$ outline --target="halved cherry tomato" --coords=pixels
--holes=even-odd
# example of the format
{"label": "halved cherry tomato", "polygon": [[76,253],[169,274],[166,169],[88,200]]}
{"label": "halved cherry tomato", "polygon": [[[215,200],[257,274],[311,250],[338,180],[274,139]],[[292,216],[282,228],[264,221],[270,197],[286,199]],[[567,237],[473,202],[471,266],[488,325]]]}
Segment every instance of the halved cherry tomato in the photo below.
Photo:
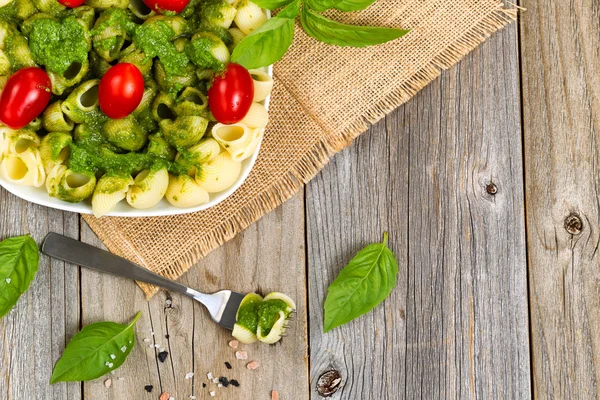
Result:
{"label": "halved cherry tomato", "polygon": [[19,70],[8,79],[5,86],[0,95],[0,121],[12,129],[19,129],[25,126],[35,119],[38,115],[42,113],[50,101],[52,86],[49,76],[43,69],[35,67],[30,67]]}
{"label": "halved cherry tomato", "polygon": [[138,68],[134,65],[129,63],[120,63],[110,68],[100,80],[98,92],[99,106],[104,113],[111,118],[117,119],[125,117],[135,110],[140,103],[142,99],[144,91],[144,80],[142,75]]}
{"label": "halved cherry tomato", "polygon": [[58,0],[59,3],[69,8],[73,8],[81,6],[85,1],[86,0]]}
{"label": "halved cherry tomato", "polygon": [[217,121],[226,124],[230,124],[238,122],[244,118],[248,112],[252,104],[254,95],[254,84],[250,73],[242,66],[238,64],[232,63],[227,65],[225,72],[215,77],[208,92],[208,101],[210,110]]}
{"label": "halved cherry tomato", "polygon": [[143,0],[146,5],[154,11],[162,14],[166,11],[172,11],[176,13],[180,13],[188,4],[190,0]]}

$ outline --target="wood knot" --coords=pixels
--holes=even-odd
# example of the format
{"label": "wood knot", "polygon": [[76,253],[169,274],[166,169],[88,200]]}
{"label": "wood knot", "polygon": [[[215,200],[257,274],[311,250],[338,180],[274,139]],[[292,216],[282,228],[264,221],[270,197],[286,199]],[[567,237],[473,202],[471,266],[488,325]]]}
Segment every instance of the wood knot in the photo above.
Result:
{"label": "wood knot", "polygon": [[565,225],[564,225],[567,232],[573,235],[577,235],[581,233],[583,227],[583,223],[578,214],[572,213],[565,220]]}
{"label": "wood knot", "polygon": [[318,378],[317,385],[317,390],[318,394],[322,397],[329,397],[333,395],[341,387],[342,378],[341,374],[336,370],[331,370],[324,373]]}
{"label": "wood knot", "polygon": [[498,189],[496,185],[492,182],[490,182],[486,184],[486,192],[491,195],[493,195],[497,194]]}

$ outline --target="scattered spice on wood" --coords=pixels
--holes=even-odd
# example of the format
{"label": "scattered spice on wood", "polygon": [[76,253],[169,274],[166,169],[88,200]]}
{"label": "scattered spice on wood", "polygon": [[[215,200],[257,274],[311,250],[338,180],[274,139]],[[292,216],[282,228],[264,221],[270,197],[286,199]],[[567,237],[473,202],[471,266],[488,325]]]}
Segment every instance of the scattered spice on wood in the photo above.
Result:
{"label": "scattered spice on wood", "polygon": [[170,396],[168,392],[163,392],[160,397],[159,400],[169,400],[170,398]]}
{"label": "scattered spice on wood", "polygon": [[168,353],[167,351],[163,351],[158,353],[158,359],[162,362],[164,363],[168,355]]}
{"label": "scattered spice on wood", "polygon": [[251,362],[247,364],[247,368],[251,370],[254,370],[258,368],[259,367],[259,363],[256,361],[251,361]]}
{"label": "scattered spice on wood", "polygon": [[230,382],[229,381],[226,377],[221,377],[220,376],[219,381],[224,387],[228,387]]}
{"label": "scattered spice on wood", "polygon": [[202,387],[205,388],[206,388],[207,384],[206,386],[206,383],[202,383]]}
{"label": "scattered spice on wood", "polygon": [[107,388],[109,388],[110,387],[112,383],[112,379],[108,378],[110,379],[106,379],[104,382],[104,386]]}
{"label": "scattered spice on wood", "polygon": [[234,349],[237,349],[239,344],[239,341],[237,340],[232,340],[229,342],[229,346]]}
{"label": "scattered spice on wood", "polygon": [[153,389],[153,385],[147,385],[144,387],[147,392],[150,393],[151,393]]}
{"label": "scattered spice on wood", "polygon": [[235,353],[236,359],[240,360],[244,360],[248,359],[248,357],[247,352],[243,351],[238,351]]}
{"label": "scattered spice on wood", "polygon": [[232,369],[232,367],[230,363],[228,362],[226,362],[224,363],[227,369]]}
{"label": "scattered spice on wood", "polygon": [[233,379],[229,381],[230,384],[235,387],[239,387],[240,385],[238,381],[234,379]]}

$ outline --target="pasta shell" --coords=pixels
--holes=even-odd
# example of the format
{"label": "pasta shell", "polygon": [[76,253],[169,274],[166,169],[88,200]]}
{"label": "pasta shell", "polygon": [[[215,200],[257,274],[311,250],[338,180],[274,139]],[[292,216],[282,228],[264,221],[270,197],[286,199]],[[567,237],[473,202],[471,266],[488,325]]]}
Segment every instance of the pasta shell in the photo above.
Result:
{"label": "pasta shell", "polygon": [[162,168],[156,171],[148,170],[144,170],[139,173],[134,180],[134,184],[130,186],[127,195],[127,201],[133,208],[140,209],[146,209],[154,206],[163,198],[167,190],[169,183],[169,175],[166,168]]}
{"label": "pasta shell", "polygon": [[196,182],[209,193],[214,193],[222,191],[232,186],[239,176],[241,171],[241,163],[233,161],[233,160],[230,154],[226,152],[222,152],[216,157],[201,166],[201,170],[196,175]]}
{"label": "pasta shell", "polygon": [[207,191],[196,183],[192,178],[187,175],[173,176],[169,176],[169,184],[165,196],[166,200],[172,205],[181,208],[185,208],[197,206],[205,203],[209,201],[209,195]]}

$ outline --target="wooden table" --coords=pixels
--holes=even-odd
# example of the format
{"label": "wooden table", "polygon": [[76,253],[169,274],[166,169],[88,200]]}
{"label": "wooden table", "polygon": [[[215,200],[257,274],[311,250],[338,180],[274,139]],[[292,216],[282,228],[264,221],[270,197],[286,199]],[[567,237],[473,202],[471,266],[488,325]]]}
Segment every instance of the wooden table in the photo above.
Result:
{"label": "wooden table", "polygon": [[[209,291],[217,288],[281,290],[296,298],[300,310],[292,332],[279,346],[244,346],[252,359],[261,362],[258,371],[246,370],[244,362],[235,360],[227,333],[214,325],[200,306],[185,298],[162,291],[148,303],[135,283],[103,275],[42,257],[37,279],[15,309],[0,321],[0,399],[157,399],[163,390],[180,399],[208,399],[206,372],[238,378],[241,388],[216,389],[218,399],[269,399],[271,389],[278,390],[282,400],[317,398],[318,377],[330,370],[340,371],[343,381],[333,399],[470,398],[598,398],[600,375],[600,276],[598,249],[600,245],[600,46],[599,1],[585,0],[571,2],[524,0],[521,5],[527,8],[518,22],[501,31],[342,152],[302,192],[213,253],[182,278],[183,283]],[[397,287],[384,304],[368,315],[327,334],[322,333],[323,303],[328,285],[357,250],[380,239],[386,229],[400,268]],[[51,369],[71,337],[84,325],[100,320],[129,321],[138,309],[144,313],[136,328],[138,344],[125,365],[112,376],[112,385],[106,389],[103,378],[92,382],[48,385]],[[96,245],[102,245],[78,215],[35,206],[0,190],[0,238],[29,232],[40,242],[48,231],[60,232]],[[170,352],[166,362],[157,361],[154,343]],[[227,371],[223,362],[230,361],[234,368]],[[145,392],[144,385],[154,385],[152,393]],[[187,372],[195,372],[193,379],[184,379]]]}

